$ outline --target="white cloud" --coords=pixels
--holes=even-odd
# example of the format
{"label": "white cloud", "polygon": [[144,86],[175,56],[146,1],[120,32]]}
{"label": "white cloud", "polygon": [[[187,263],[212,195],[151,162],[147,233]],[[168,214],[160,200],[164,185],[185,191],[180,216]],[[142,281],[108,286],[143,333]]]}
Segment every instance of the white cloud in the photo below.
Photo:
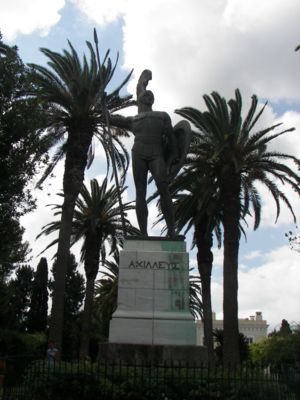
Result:
{"label": "white cloud", "polygon": [[239,308],[242,313],[247,315],[261,309],[270,326],[275,326],[284,318],[290,321],[299,321],[300,300],[299,295],[300,291],[299,268],[300,254],[290,250],[288,245],[270,252],[266,256],[266,262],[256,268],[245,271],[240,271],[239,276]]}
{"label": "white cloud", "polygon": [[[297,0],[280,1],[256,0],[252,3],[230,0],[207,1],[189,0],[188,4],[178,0],[173,0],[144,2],[132,0],[122,2],[111,0],[107,6],[95,7],[95,0],[76,0],[77,5],[93,20],[101,24],[114,20],[119,16],[123,17],[124,24],[123,28],[124,38],[125,66],[129,68],[135,67],[136,77],[146,67],[153,71],[153,81],[152,86],[157,98],[156,106],[166,108],[171,112],[176,108],[187,105],[200,106],[202,95],[215,89],[226,96],[232,96],[235,88],[239,87],[246,98],[256,92],[259,96],[270,99],[287,98],[299,98],[299,56],[293,52],[298,42],[298,19],[300,5]],[[134,94],[135,81],[129,86]]]}
{"label": "white cloud", "polygon": [[[37,199],[37,209],[21,218],[21,225],[25,226],[26,230],[24,236],[24,240],[27,240],[31,244],[33,252],[32,255],[34,263],[40,258],[39,253],[53,240],[58,236],[54,234],[48,236],[43,236],[36,240],[37,235],[40,234],[42,227],[58,218],[53,217],[53,212],[52,208],[49,204],[62,204],[62,197],[55,195],[62,191],[62,175],[64,166],[64,162],[60,161],[54,171],[55,177],[47,179],[43,185],[43,190],[35,189],[34,194]],[[56,251],[56,246],[53,246],[42,255],[50,261]]]}
{"label": "white cloud", "polygon": [[284,130],[290,128],[295,128],[295,130],[291,132],[287,132],[273,141],[271,147],[275,150],[280,152],[289,154],[294,156],[300,158],[300,113],[293,111],[286,111],[283,115],[276,119],[273,123],[282,123],[282,127],[279,127],[278,131]]}
{"label": "white cloud", "polygon": [[[291,132],[287,132],[271,141],[268,145],[268,149],[275,152],[288,154],[300,158],[300,113],[293,111],[287,111],[278,118],[274,113],[271,107],[267,106],[257,126],[256,131],[279,123],[283,124],[268,134],[270,135],[275,134],[293,127],[296,129]],[[273,198],[267,188],[259,183],[256,183],[256,186],[259,191],[262,201],[261,222],[260,227],[265,226],[274,227],[276,216],[276,204]],[[296,217],[300,215],[300,204],[298,194],[290,187],[286,184],[282,185],[280,181],[272,177],[272,179],[289,200],[293,208]],[[281,201],[280,208],[280,215],[276,224],[277,226],[285,224],[290,224],[294,221],[292,215],[286,205]],[[297,173],[297,169],[295,163],[288,160],[280,159],[280,162],[289,166],[293,171]],[[247,218],[250,227],[253,227],[253,219]]]}
{"label": "white cloud", "polygon": [[[288,245],[265,254],[265,260],[263,264],[260,264],[255,268],[248,269],[244,268],[239,268],[239,317],[243,318],[253,314],[257,311],[262,311],[264,319],[266,319],[269,325],[271,330],[281,322],[284,318],[290,321],[300,321],[299,317],[300,301],[299,295],[300,291],[299,269],[300,253],[295,252],[290,250]],[[218,318],[222,318],[222,299],[223,293],[222,286],[222,282],[217,282],[213,278],[212,287],[212,296],[213,310],[217,313]]]}
{"label": "white cloud", "polygon": [[213,265],[215,267],[223,267],[223,248],[221,247],[220,249],[216,247],[214,248],[213,249],[213,258],[214,256]]}
{"label": "white cloud", "polygon": [[53,0],[49,1],[45,0],[0,0],[0,7],[1,11],[0,16],[0,29],[6,40],[14,40],[18,34],[30,34],[36,31],[42,36],[47,35],[52,26],[56,24],[60,19],[59,11],[65,6],[65,0]]}
{"label": "white cloud", "polygon": [[[300,56],[293,51],[298,42],[298,17],[300,10],[300,3],[296,0],[279,1],[255,0],[251,2],[243,2],[235,0],[201,1],[189,0],[188,5],[184,2],[177,0],[143,2],[134,0],[121,1],[115,0],[96,6],[96,0],[75,0],[76,5],[92,20],[104,25],[121,17],[123,21],[123,36],[124,66],[128,68],[135,67],[135,76],[129,84],[129,91],[134,94],[137,78],[143,69],[148,68],[153,71],[153,78],[148,87],[153,90],[156,98],[155,109],[162,109],[168,111],[175,122],[179,117],[174,117],[173,110],[185,106],[203,107],[202,94],[216,90],[227,98],[233,97],[235,88],[239,87],[243,97],[243,110],[245,114],[248,110],[252,94],[274,101],[280,99],[299,100],[300,75],[299,70]],[[300,113],[288,111],[277,120],[274,111],[268,105],[257,125],[257,129],[271,125],[277,122],[283,122],[283,130],[294,125],[298,129],[275,140],[271,148],[300,156]],[[275,218],[275,204],[269,195],[265,197],[266,190],[262,189],[263,200],[262,225],[274,226]],[[284,224],[292,221],[288,210],[283,204],[278,224]],[[284,188],[291,198],[297,215],[300,210],[299,200],[294,193]]]}
{"label": "white cloud", "polygon": [[260,250],[257,250],[253,251],[245,255],[244,254],[244,259],[247,260],[251,260],[262,257],[262,252]]}
{"label": "white cloud", "polygon": [[120,17],[123,15],[128,5],[132,1],[128,0],[101,1],[97,0],[71,0],[73,4],[74,4],[83,12],[93,20],[98,22],[101,25],[105,26],[116,21]]}

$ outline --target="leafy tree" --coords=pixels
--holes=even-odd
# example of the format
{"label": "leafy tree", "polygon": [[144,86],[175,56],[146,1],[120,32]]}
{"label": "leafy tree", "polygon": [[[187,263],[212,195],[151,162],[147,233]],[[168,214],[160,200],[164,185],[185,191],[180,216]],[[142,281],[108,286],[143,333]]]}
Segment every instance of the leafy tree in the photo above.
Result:
{"label": "leafy tree", "polygon": [[[222,329],[217,329],[213,331],[213,336],[215,340],[216,345],[215,352],[218,361],[222,362],[223,360],[224,335],[224,333]],[[240,362],[244,362],[248,360],[250,356],[250,352],[249,345],[247,339],[247,338],[243,333],[239,333],[239,352]]]}
{"label": "leafy tree", "polygon": [[48,298],[48,266],[46,258],[41,258],[36,270],[34,277],[31,300],[30,305],[30,309],[28,315],[28,331],[32,333],[37,332],[46,332],[47,324]]}
{"label": "leafy tree", "polygon": [[20,225],[18,218],[34,208],[35,202],[30,189],[28,185],[40,166],[46,159],[43,155],[45,151],[38,129],[44,118],[44,110],[35,99],[30,98],[28,94],[32,88],[32,84],[26,68],[19,57],[17,47],[10,47],[3,43],[0,32],[0,255],[1,273],[8,275],[15,263],[24,262],[29,250],[28,243],[22,241],[23,229]]}
{"label": "leafy tree", "polygon": [[257,343],[252,344],[250,348],[251,352],[251,359],[255,362],[266,365],[270,365],[280,370],[288,366],[292,366],[296,367],[300,361],[300,332],[296,332],[291,334],[283,336],[277,335],[270,337],[263,342]]}
{"label": "leafy tree", "polygon": [[[71,244],[83,239],[83,244],[81,250],[81,260],[84,264],[86,279],[86,290],[83,317],[80,357],[83,359],[88,355],[88,348],[91,316],[93,305],[95,280],[98,274],[100,257],[102,261],[106,259],[106,250],[108,246],[112,254],[122,242],[123,236],[123,230],[120,207],[118,201],[118,194],[117,189],[113,184],[109,189],[107,177],[105,178],[100,186],[95,178],[90,183],[90,192],[84,184],[76,201],[73,222]],[[43,227],[41,234],[49,234],[59,229],[61,221],[57,220]],[[139,231],[131,225],[129,221],[125,217],[126,234],[137,234]],[[134,208],[132,204],[127,203],[122,206],[125,213],[129,210]],[[61,213],[61,205],[55,205],[56,215]],[[49,244],[47,248],[56,243],[57,239]]]}
{"label": "leafy tree", "polygon": [[287,320],[283,319],[281,325],[281,326],[278,333],[279,336],[286,336],[292,334],[292,331],[290,325]]}
{"label": "leafy tree", "polygon": [[96,54],[91,44],[87,42],[90,54],[89,63],[84,55],[82,64],[81,62],[75,49],[69,41],[70,50],[65,50],[60,54],[44,48],[40,49],[48,59],[48,67],[32,64],[32,78],[37,88],[33,93],[34,98],[51,108],[47,114],[47,121],[43,126],[46,130],[45,140],[49,147],[59,144],[49,167],[45,172],[41,182],[49,175],[59,160],[65,155],[65,166],[63,180],[64,201],[62,206],[57,255],[57,270],[53,298],[50,326],[50,339],[54,341],[60,350],[63,326],[63,314],[64,296],[67,261],[69,257],[70,240],[72,232],[72,220],[76,200],[83,184],[85,170],[92,158],[92,139],[95,134],[102,144],[108,160],[114,152],[118,166],[126,168],[127,154],[124,147],[116,135],[114,135],[113,148],[109,149],[106,131],[103,131],[103,119],[102,98],[106,95],[106,103],[110,112],[120,109],[129,105],[129,98],[120,98],[119,91],[129,81],[130,73],[118,88],[109,94],[105,92],[114,74],[117,65],[113,66],[108,51],[99,69],[97,63]]}
{"label": "leafy tree", "polygon": [[[64,358],[77,358],[78,356],[79,341],[80,335],[80,324],[81,314],[80,310],[84,299],[84,279],[82,275],[78,270],[78,265],[73,254],[70,254],[67,269],[65,292],[64,301],[64,312],[65,314],[63,332],[63,354]],[[57,261],[54,261],[52,268],[52,273],[55,280],[57,271]],[[53,298],[54,281],[50,279],[49,286],[52,297]]]}
{"label": "leafy tree", "polygon": [[286,336],[292,334],[293,332],[289,323],[287,320],[283,319],[281,323],[280,329],[278,331],[275,329],[270,333],[269,333],[268,337],[281,336]]}
{"label": "leafy tree", "polygon": [[21,371],[18,372],[18,366],[22,371],[27,362],[24,363],[20,362],[21,357],[25,357],[25,361],[28,357],[33,357],[37,359],[41,359],[45,356],[46,338],[44,334],[30,334],[26,332],[22,332],[14,330],[3,329],[1,325],[0,332],[0,356],[13,356],[18,358],[17,366],[11,367],[14,371],[15,376],[21,376]]}
{"label": "leafy tree", "polygon": [[289,232],[285,233],[285,237],[287,237],[289,242],[290,248],[295,251],[300,252],[300,234],[298,226],[296,226],[296,233],[292,231],[287,231]]}
{"label": "leafy tree", "polygon": [[[238,88],[235,92],[235,98],[227,101],[214,91],[211,96],[205,95],[204,100],[208,111],[202,112],[193,108],[185,108],[175,111],[190,121],[196,128],[194,144],[191,151],[187,167],[186,180],[186,187],[195,182],[201,182],[201,191],[199,204],[210,204],[210,215],[216,215],[223,225],[224,245],[224,258],[223,262],[224,280],[224,299],[223,303],[224,321],[224,364],[234,364],[239,363],[238,302],[237,298],[238,286],[238,265],[239,243],[241,231],[241,222],[248,215],[252,215],[254,219],[254,230],[259,226],[261,213],[261,199],[255,184],[260,183],[266,187],[273,197],[277,208],[276,221],[279,216],[281,201],[287,206],[295,220],[295,216],[291,205],[286,195],[278,185],[278,181],[291,187],[299,194],[300,176],[282,161],[292,161],[299,167],[299,160],[292,156],[268,149],[269,143],[284,133],[294,130],[293,128],[273,133],[282,124],[276,124],[256,132],[252,132],[266,105],[256,114],[258,101],[256,96],[252,96],[251,106],[243,121],[242,116],[242,99]],[[202,173],[203,159],[206,159],[206,167]]]}
{"label": "leafy tree", "polygon": [[8,285],[7,280],[2,279],[1,281],[0,279],[0,325],[3,329],[8,327],[8,320],[9,308],[10,302],[11,292]]}
{"label": "leafy tree", "polygon": [[33,284],[34,272],[32,268],[28,265],[24,265],[17,268],[15,278],[9,281],[8,286],[8,290],[9,298],[5,325],[3,326],[9,329],[13,329],[21,331],[26,331],[27,328],[29,308],[32,295],[32,288]]}

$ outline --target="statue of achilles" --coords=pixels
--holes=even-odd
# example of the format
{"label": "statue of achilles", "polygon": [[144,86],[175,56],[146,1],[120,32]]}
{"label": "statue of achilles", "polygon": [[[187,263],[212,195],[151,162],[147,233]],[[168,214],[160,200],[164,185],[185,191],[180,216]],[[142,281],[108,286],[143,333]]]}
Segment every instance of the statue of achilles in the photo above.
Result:
{"label": "statue of achilles", "polygon": [[168,229],[167,235],[171,238],[175,238],[174,217],[174,211],[172,201],[168,187],[170,176],[174,176],[179,170],[178,161],[182,159],[182,136],[186,139],[188,131],[190,131],[189,125],[186,121],[182,121],[173,128],[170,117],[166,112],[158,111],[153,111],[154,96],[152,92],[146,89],[148,83],[152,78],[152,74],[150,70],[144,70],[139,79],[137,86],[137,96],[138,114],[135,116],[124,117],[119,115],[111,115],[111,121],[112,125],[127,129],[135,135],[132,151],[132,166],[136,192],[136,214],[141,233],[146,236],[148,235],[147,229],[148,211],[146,199],[148,170],[150,171],[155,182],[160,198],[161,209]]}

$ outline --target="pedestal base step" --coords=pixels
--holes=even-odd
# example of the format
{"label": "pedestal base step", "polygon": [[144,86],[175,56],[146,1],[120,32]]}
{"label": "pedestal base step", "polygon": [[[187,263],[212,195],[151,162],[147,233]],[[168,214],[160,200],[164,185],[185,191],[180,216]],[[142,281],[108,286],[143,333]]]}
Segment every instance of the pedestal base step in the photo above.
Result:
{"label": "pedestal base step", "polygon": [[159,345],[143,345],[115,343],[100,343],[99,348],[99,361],[104,360],[107,362],[116,363],[125,363],[128,365],[188,365],[200,365],[207,364],[208,360],[207,353],[207,348],[203,346],[187,346],[165,345],[167,346]]}
{"label": "pedestal base step", "polygon": [[143,344],[154,345],[180,345],[184,346],[189,345],[195,345],[196,341],[196,333],[195,322],[192,320],[176,320],[156,319],[112,318],[110,325],[110,331],[109,342],[114,343]]}

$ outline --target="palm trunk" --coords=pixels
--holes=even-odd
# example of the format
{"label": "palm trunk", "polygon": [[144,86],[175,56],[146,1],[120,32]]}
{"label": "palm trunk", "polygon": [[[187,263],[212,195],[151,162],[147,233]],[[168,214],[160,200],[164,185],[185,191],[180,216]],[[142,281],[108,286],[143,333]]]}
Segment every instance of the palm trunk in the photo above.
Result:
{"label": "palm trunk", "polygon": [[87,236],[86,243],[85,271],[86,273],[86,288],[84,308],[82,321],[80,345],[79,357],[83,362],[89,354],[89,346],[91,326],[91,319],[94,301],[94,292],[95,280],[97,276],[98,272],[100,255],[101,241],[102,236],[99,232],[95,232]]}
{"label": "palm trunk", "polygon": [[53,293],[53,301],[51,315],[49,334],[49,340],[53,341],[59,350],[59,355],[61,358],[62,350],[62,340],[64,316],[64,304],[65,284],[68,261],[70,253],[70,241],[72,230],[72,220],[75,206],[75,202],[81,189],[84,179],[84,173],[87,162],[87,153],[92,139],[92,135],[77,127],[77,130],[69,134],[67,144],[67,148],[63,181],[64,195],[64,202],[62,208],[61,220],[58,243],[57,258],[57,265]]}
{"label": "palm trunk", "polygon": [[240,177],[234,173],[227,175],[223,182],[224,208],[223,222],[224,226],[224,258],[223,262],[224,286],[223,303],[224,325],[224,333],[223,360],[224,366],[233,366],[240,363],[239,344],[238,311],[238,262],[239,242],[240,234],[239,230],[240,208]]}
{"label": "palm trunk", "polygon": [[86,288],[84,308],[83,314],[81,331],[80,346],[79,357],[82,362],[89,356],[89,351],[90,331],[92,311],[94,302],[94,294],[95,278],[88,277],[86,283]]}
{"label": "palm trunk", "polygon": [[53,298],[49,334],[49,340],[53,341],[59,350],[59,357],[61,357],[62,336],[64,312],[64,302],[65,282],[70,253],[69,251],[73,212],[75,205],[75,195],[71,196],[65,196],[62,212],[57,255],[57,266],[55,276],[53,292]]}
{"label": "palm trunk", "polygon": [[198,250],[197,254],[198,268],[200,276],[202,292],[203,314],[204,336],[204,344],[207,348],[208,354],[208,360],[210,364],[214,363],[213,333],[212,315],[211,294],[211,276],[213,259],[213,255],[211,251],[212,243],[212,234],[207,235],[207,219],[205,216],[195,227],[195,237]]}

